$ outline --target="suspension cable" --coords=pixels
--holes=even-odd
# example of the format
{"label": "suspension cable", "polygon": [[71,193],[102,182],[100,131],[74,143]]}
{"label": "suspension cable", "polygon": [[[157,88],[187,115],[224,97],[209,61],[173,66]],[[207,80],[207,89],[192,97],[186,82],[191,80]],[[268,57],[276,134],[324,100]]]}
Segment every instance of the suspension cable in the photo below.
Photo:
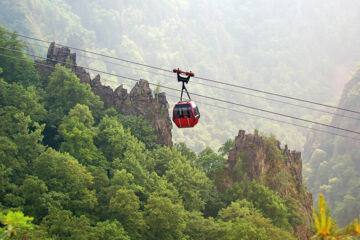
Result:
{"label": "suspension cable", "polygon": [[[331,128],[348,132],[360,135],[360,132],[354,131],[352,130],[326,124],[293,116],[285,114],[275,112],[259,108],[246,105],[229,101],[200,94],[196,93],[190,93],[196,96],[213,100],[246,108],[254,110],[268,113],[276,115],[293,119],[309,123],[316,124],[322,126]],[[112,73],[110,73],[100,70],[90,68],[76,65],[72,65],[74,66],[81,67],[88,70],[113,76],[126,79],[137,82],[138,80],[133,78],[120,75]],[[182,91],[180,90],[158,84],[151,83],[149,82],[150,85],[153,85],[180,92]],[[20,60],[25,61],[25,59],[8,55],[2,54],[0,54],[2,56],[10,58],[14,58]],[[26,55],[35,57],[40,58],[44,58],[42,57],[31,54],[26,54]],[[62,64],[66,64],[66,63],[59,61],[55,60],[51,60]],[[37,63],[35,64],[49,66],[48,64],[43,64]],[[11,49],[7,49],[8,51],[12,51]],[[54,69],[54,66],[50,66],[53,67]]]}
{"label": "suspension cable", "polygon": [[[308,103],[321,106],[349,112],[360,114],[360,111],[357,111],[330,105],[317,102],[299,98],[289,96],[262,90],[252,88],[234,84],[223,82],[208,78],[200,77],[195,76],[194,78],[196,78],[200,80],[212,82],[233,87],[239,88],[247,90],[261,93],[289,99]],[[87,53],[117,60],[137,65],[158,70],[166,72],[173,72],[170,70],[154,66],[133,61],[128,60],[121,58],[108,55],[88,50],[82,49],[75,47],[59,44],[57,45],[67,47],[70,49],[81,51]],[[11,32],[4,30],[0,30],[0,32],[5,32],[9,34],[13,34],[18,36],[24,38],[47,43],[52,43],[49,41],[45,40],[20,34],[16,32]]]}
{"label": "suspension cable", "polygon": [[[360,141],[360,138],[356,138],[349,136],[323,130],[314,128],[307,126],[302,125],[281,120],[268,117],[260,115],[250,113],[241,111],[238,110],[225,107],[207,103],[202,101],[196,100],[197,105],[199,103],[200,103],[207,106],[214,107],[220,109],[238,113],[247,115],[255,117],[269,120],[286,124],[298,127],[315,131],[325,133],[336,136],[338,136],[351,139],[358,141]],[[167,95],[167,96],[177,99],[178,97],[174,95],[168,94]]]}
{"label": "suspension cable", "polygon": [[[316,111],[328,114],[356,120],[360,120],[360,118],[349,116],[335,112],[332,112],[307,106],[296,104],[279,100],[252,94],[234,90],[225,88],[222,88],[217,86],[196,82],[192,82],[192,84],[196,85],[200,85],[214,88],[222,90],[249,96],[262,99],[271,101],[288,105],[297,107]],[[170,78],[173,78],[173,76],[163,74],[143,69],[125,65],[118,63],[113,62],[100,59],[96,57],[93,57],[85,55],[79,55],[86,58],[97,60],[100,60],[106,63],[120,66],[126,68],[145,72]],[[46,46],[44,46],[36,44],[31,43],[30,45],[33,45],[45,48],[49,48]]]}

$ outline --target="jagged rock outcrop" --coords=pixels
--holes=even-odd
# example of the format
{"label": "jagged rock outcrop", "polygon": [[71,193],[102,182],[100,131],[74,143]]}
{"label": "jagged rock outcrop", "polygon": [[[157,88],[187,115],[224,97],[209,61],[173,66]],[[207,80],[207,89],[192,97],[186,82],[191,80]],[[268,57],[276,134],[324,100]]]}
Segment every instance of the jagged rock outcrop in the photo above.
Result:
{"label": "jagged rock outcrop", "polygon": [[[71,67],[73,72],[78,76],[81,82],[85,83],[90,84],[91,80],[90,74],[82,67],[77,66],[76,59],[76,54],[71,52],[68,47],[62,47],[60,48],[56,46],[54,42],[52,42],[49,47],[46,60],[36,60],[36,67],[42,80],[44,81],[48,80],[46,78],[53,72],[56,64],[65,65]],[[43,82],[44,87],[48,83]]]}
{"label": "jagged rock outcrop", "polygon": [[129,94],[125,88],[121,85],[113,91],[110,87],[102,85],[98,74],[91,82],[93,92],[98,95],[105,105],[105,107],[113,107],[120,110],[124,114],[129,115],[142,116],[151,124],[158,136],[158,143],[163,144],[168,146],[172,146],[172,134],[171,136],[172,124],[169,116],[168,109],[169,105],[166,99],[165,93],[160,93],[153,97],[149,84],[146,80],[141,80],[135,84],[135,85]]}
{"label": "jagged rock outcrop", "polygon": [[250,180],[255,180],[260,183],[279,193],[281,197],[289,196],[297,200],[299,211],[304,218],[303,224],[293,229],[293,233],[299,240],[309,240],[312,234],[311,230],[312,212],[312,197],[311,193],[307,192],[302,182],[302,161],[300,152],[288,150],[287,145],[283,150],[280,146],[280,142],[274,139],[263,137],[257,134],[247,134],[241,129],[235,139],[235,146],[229,152],[228,160],[224,172],[220,174],[218,184],[221,191],[224,191],[235,183],[241,181],[235,170],[238,161],[242,161],[244,171]]}
{"label": "jagged rock outcrop", "polygon": [[120,110],[124,114],[128,115],[143,116],[145,120],[150,123],[158,137],[158,143],[163,145],[172,146],[172,125],[168,110],[169,105],[166,98],[165,93],[160,93],[153,97],[149,84],[146,80],[139,80],[132,89],[129,94],[122,84],[114,91],[111,87],[102,85],[100,75],[96,75],[94,79],[91,80],[90,74],[82,67],[77,66],[76,59],[76,54],[71,52],[68,47],[57,47],[53,41],[49,47],[46,60],[40,61],[36,61],[36,67],[45,87],[47,78],[54,70],[56,64],[65,65],[72,68],[72,71],[75,73],[82,83],[90,84],[93,92],[104,102],[104,106],[107,108],[113,107]]}

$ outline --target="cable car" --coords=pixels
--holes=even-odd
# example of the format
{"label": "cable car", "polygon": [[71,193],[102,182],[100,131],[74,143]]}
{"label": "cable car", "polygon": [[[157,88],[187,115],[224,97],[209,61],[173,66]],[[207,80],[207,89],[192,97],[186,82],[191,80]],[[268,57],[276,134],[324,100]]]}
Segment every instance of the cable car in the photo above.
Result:
{"label": "cable car", "polygon": [[173,111],[173,122],[180,128],[184,128],[193,127],[197,124],[200,117],[200,114],[198,108],[194,102],[192,101],[185,101],[181,102],[181,101],[174,106]]}
{"label": "cable car", "polygon": [[[176,104],[174,105],[173,112],[173,121],[179,129],[180,128],[185,128],[194,127],[198,122],[200,117],[200,113],[199,110],[194,101],[192,101],[188,92],[185,86],[185,82],[186,84],[189,82],[190,78],[194,76],[194,73],[190,72],[182,72],[182,71],[178,69],[174,69],[172,72],[177,73],[178,81],[178,82],[182,82],[182,87],[180,101]],[[189,99],[185,101],[182,100],[184,90],[185,90]],[[180,75],[185,75],[188,77],[183,77]]]}

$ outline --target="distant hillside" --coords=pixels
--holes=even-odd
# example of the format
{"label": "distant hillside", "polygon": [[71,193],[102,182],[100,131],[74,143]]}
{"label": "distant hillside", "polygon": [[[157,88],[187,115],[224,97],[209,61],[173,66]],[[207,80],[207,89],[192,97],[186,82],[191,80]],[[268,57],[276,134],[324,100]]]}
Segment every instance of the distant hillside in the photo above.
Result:
{"label": "distant hillside", "polygon": [[[323,193],[329,202],[334,212],[334,217],[342,226],[360,215],[360,141],[318,133],[311,133],[305,146],[305,170],[304,172],[309,189],[315,196],[319,193]],[[360,70],[356,70],[351,79],[346,85],[339,103],[339,108],[351,109],[355,111],[360,111]],[[360,132],[360,121],[355,119],[343,118],[337,116],[333,116],[330,121],[332,125],[354,130]],[[336,112],[349,116],[360,118],[360,114],[351,113],[339,110]],[[356,138],[360,138],[355,134],[347,134]]]}

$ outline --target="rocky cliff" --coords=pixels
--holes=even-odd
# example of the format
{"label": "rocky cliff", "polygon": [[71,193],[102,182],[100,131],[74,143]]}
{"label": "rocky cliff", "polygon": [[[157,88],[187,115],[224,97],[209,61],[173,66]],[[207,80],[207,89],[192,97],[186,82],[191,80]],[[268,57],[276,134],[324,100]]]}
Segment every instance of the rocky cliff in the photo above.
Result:
{"label": "rocky cliff", "polygon": [[83,67],[77,66],[76,59],[76,54],[71,52],[68,47],[58,47],[52,42],[49,47],[46,60],[40,61],[36,61],[36,67],[40,75],[44,85],[46,85],[47,78],[54,70],[56,64],[66,65],[72,68],[72,71],[75,73],[82,83],[90,85],[94,93],[103,101],[106,108],[114,107],[116,109],[120,110],[123,114],[130,115],[143,116],[145,120],[150,123],[158,137],[158,143],[163,145],[172,146],[172,125],[168,110],[169,105],[166,98],[165,93],[160,93],[153,97],[149,84],[146,80],[139,80],[132,89],[129,94],[122,84],[114,90],[110,87],[102,84],[100,75],[96,75],[95,79],[91,79],[90,75]]}
{"label": "rocky cliff", "polygon": [[235,139],[235,146],[230,150],[226,166],[220,178],[222,180],[217,184],[223,192],[235,183],[242,180],[237,173],[237,163],[241,160],[242,168],[250,180],[255,180],[259,183],[264,185],[277,192],[282,197],[293,197],[297,202],[299,212],[303,217],[303,224],[293,229],[293,233],[299,240],[309,240],[312,234],[311,230],[312,212],[312,197],[311,193],[307,192],[302,182],[302,164],[301,153],[287,149],[287,145],[283,150],[280,146],[280,142],[273,137],[263,137],[256,133],[252,134],[246,134],[241,129]]}

